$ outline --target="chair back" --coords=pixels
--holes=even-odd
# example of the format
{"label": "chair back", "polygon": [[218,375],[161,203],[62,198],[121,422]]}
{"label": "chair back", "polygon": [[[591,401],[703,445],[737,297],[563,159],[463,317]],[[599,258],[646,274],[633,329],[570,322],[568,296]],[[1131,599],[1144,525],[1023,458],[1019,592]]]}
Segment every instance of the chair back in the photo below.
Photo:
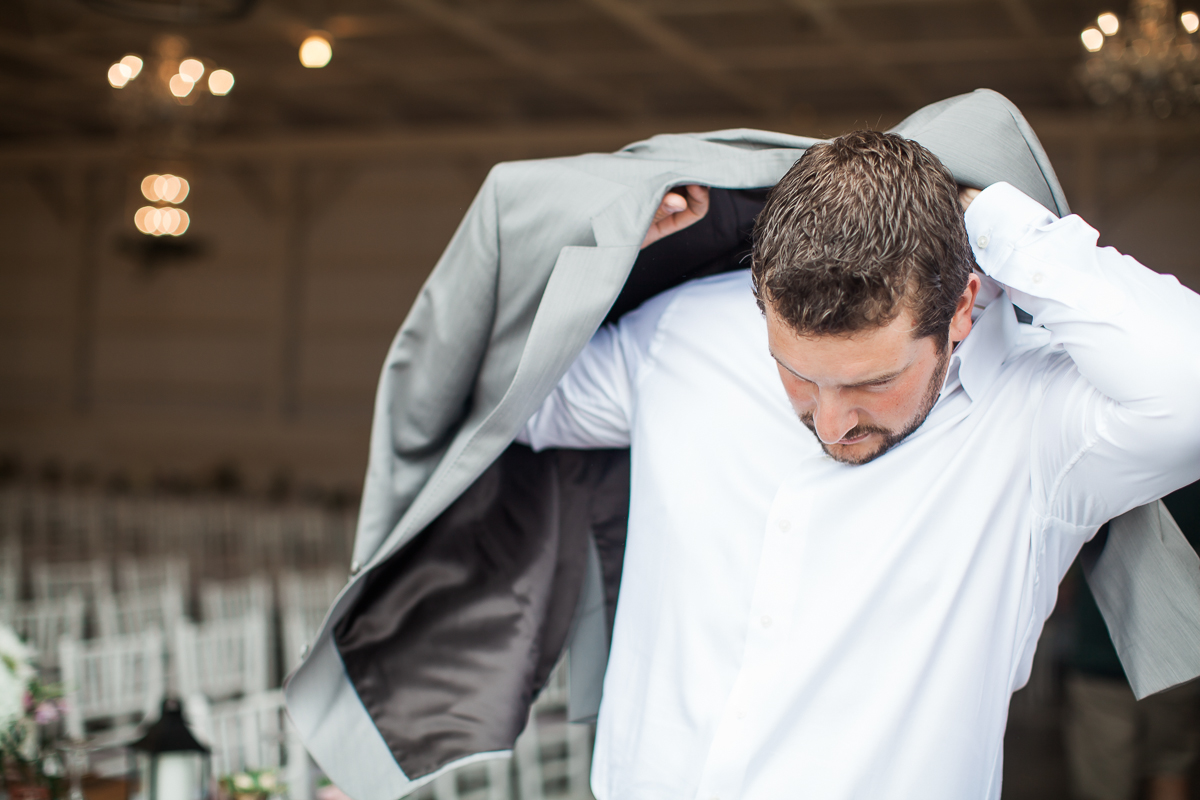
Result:
{"label": "chair back", "polygon": [[269,617],[273,614],[274,602],[271,584],[268,578],[262,575],[255,575],[244,579],[227,581],[205,581],[200,584],[200,602],[202,618],[206,621],[236,619],[250,613],[263,613]]}
{"label": "chair back", "polygon": [[211,747],[212,778],[216,779],[245,770],[276,770],[290,800],[312,800],[312,785],[309,758],[296,731],[287,716],[282,692],[275,690],[248,695],[240,700],[208,706],[202,698],[193,698],[190,706],[199,710],[191,718],[198,735]]}
{"label": "chair back", "polygon": [[182,596],[186,595],[189,589],[189,565],[187,559],[174,557],[144,559],[122,559],[117,566],[119,590],[124,593],[139,593],[160,590],[171,590]]}
{"label": "chair back", "polygon": [[175,667],[180,695],[202,694],[214,701],[266,691],[269,683],[269,645],[267,620],[263,613],[250,613],[234,619],[209,621],[197,624],[185,619],[178,622],[175,629]]}
{"label": "chair back", "polygon": [[40,600],[6,605],[3,612],[5,618],[13,628],[36,652],[40,669],[55,672],[59,667],[59,640],[64,636],[77,640],[83,638],[86,608],[81,594],[73,593],[62,599]]}
{"label": "chair back", "polygon": [[341,570],[325,570],[316,572],[291,572],[282,574],[279,579],[280,612],[283,630],[283,656],[285,668],[289,672],[300,664],[303,652],[318,632],[330,606],[345,583],[346,576]]}
{"label": "chair back", "polygon": [[112,593],[112,581],[110,568],[107,561],[100,559],[80,562],[52,562],[40,561],[31,565],[31,576],[35,598],[45,600],[60,599],[72,594],[81,594],[86,602],[93,603],[99,598]]}
{"label": "chair back", "polygon": [[128,591],[99,597],[97,601],[96,614],[100,635],[106,637],[141,633],[148,630],[157,630],[165,634],[174,630],[176,624],[184,615],[184,600],[179,588],[172,585],[165,585],[157,588]]}
{"label": "chair back", "polygon": [[551,798],[591,798],[589,781],[592,746],[591,726],[568,723],[567,700],[569,694],[567,679],[569,672],[566,659],[556,666],[542,692],[532,706],[526,727],[513,746],[521,800],[547,800]]}
{"label": "chair back", "polygon": [[125,720],[131,720],[130,730],[143,720],[156,718],[165,689],[163,645],[163,635],[158,631],[152,630],[140,634],[100,638],[86,641],[65,637],[59,643],[59,658],[64,688],[67,694],[66,729],[71,738],[83,739],[91,722],[110,719],[117,727]]}
{"label": "chair back", "polygon": [[0,604],[8,605],[21,601],[21,582],[22,564],[21,545],[16,533],[11,532],[6,535],[3,545],[0,549]]}

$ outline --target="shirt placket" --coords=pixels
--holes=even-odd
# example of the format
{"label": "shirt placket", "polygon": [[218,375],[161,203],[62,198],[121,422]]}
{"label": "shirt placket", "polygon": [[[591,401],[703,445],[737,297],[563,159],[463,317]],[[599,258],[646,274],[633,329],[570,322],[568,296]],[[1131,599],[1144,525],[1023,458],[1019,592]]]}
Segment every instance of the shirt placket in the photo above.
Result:
{"label": "shirt placket", "polygon": [[745,623],[745,643],[741,665],[718,724],[702,773],[696,800],[734,800],[742,796],[747,766],[762,742],[769,704],[778,701],[778,686],[770,685],[777,672],[777,663],[800,610],[797,606],[800,590],[797,569],[803,556],[804,535],[811,512],[811,499],[794,478],[785,481],[774,498],[768,520],[749,613]]}

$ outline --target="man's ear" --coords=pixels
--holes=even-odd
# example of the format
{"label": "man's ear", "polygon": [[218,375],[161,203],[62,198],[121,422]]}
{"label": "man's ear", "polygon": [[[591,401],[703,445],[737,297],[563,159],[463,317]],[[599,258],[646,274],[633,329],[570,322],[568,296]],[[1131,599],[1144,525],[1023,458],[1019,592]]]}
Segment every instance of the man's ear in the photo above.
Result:
{"label": "man's ear", "polygon": [[966,338],[972,328],[972,320],[971,315],[981,284],[981,280],[977,274],[971,273],[968,278],[968,283],[959,299],[949,327],[949,339],[952,344],[956,344]]}

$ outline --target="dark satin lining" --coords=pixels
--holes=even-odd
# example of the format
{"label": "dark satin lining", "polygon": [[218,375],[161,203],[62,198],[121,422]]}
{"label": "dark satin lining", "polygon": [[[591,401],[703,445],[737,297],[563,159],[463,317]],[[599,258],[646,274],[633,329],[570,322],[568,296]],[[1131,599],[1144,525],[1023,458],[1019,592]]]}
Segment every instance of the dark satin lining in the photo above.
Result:
{"label": "dark satin lining", "polygon": [[619,526],[622,551],[628,492],[628,451],[549,451],[539,454],[514,444],[432,525],[365,578],[363,592],[333,633],[351,681],[406,776],[420,778],[451,762],[476,753],[510,749],[525,724],[530,704],[562,653],[583,582],[588,532],[603,529],[609,541]]}
{"label": "dark satin lining", "polygon": [[[403,771],[412,779],[428,775],[444,765],[476,753],[510,749],[525,724],[529,707],[563,652],[583,582],[589,533],[594,538],[600,558],[610,636],[619,590],[626,535],[629,493],[629,450],[547,451],[537,454],[515,443],[433,524],[363,579],[364,587],[354,605],[334,628],[334,638],[351,682]],[[689,279],[743,267],[754,219],[763,204],[765,190],[732,191],[712,189],[710,212],[702,222],[643,250],[608,318],[614,319],[653,296]]]}

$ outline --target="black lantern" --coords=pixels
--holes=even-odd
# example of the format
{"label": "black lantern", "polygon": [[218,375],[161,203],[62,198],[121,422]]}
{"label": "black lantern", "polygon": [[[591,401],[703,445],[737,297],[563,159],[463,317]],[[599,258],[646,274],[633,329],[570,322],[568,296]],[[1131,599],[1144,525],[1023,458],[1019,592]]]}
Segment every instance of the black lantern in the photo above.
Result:
{"label": "black lantern", "polygon": [[168,698],[163,701],[161,718],[151,726],[143,737],[130,746],[136,753],[141,800],[210,800],[210,749],[196,739],[185,722],[180,701],[175,698]]}

